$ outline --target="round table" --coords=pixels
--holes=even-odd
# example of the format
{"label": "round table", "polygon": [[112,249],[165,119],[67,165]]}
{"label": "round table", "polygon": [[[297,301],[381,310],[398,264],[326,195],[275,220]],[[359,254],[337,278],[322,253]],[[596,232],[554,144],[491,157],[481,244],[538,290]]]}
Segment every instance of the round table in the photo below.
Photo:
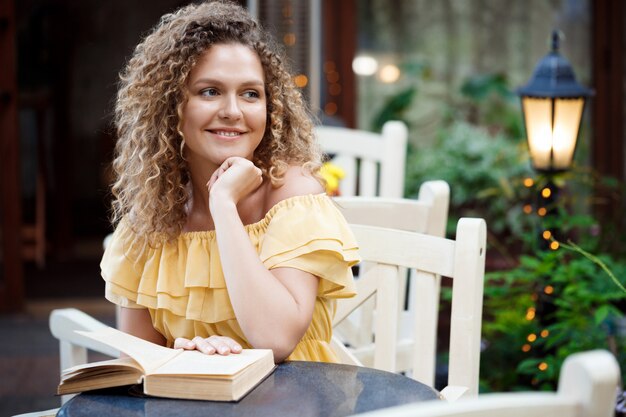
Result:
{"label": "round table", "polygon": [[150,397],[135,394],[138,390],[132,387],[120,387],[83,393],[73,398],[62,407],[57,415],[64,417],[92,417],[96,416],[135,417],[141,416],[160,417],[172,416],[267,417],[295,416],[304,417],[339,417],[414,402],[440,399],[438,392],[430,387],[401,375],[363,367],[313,362],[295,361],[280,364],[275,371],[238,402],[224,402],[179,400]]}

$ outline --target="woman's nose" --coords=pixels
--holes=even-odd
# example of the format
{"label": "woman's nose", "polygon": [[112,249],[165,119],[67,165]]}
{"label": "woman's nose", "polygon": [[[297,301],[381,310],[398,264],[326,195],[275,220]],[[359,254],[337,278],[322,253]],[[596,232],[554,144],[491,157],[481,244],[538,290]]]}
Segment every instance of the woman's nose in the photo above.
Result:
{"label": "woman's nose", "polygon": [[224,97],[220,114],[221,117],[229,119],[239,119],[242,115],[241,109],[238,101],[238,97],[229,95]]}

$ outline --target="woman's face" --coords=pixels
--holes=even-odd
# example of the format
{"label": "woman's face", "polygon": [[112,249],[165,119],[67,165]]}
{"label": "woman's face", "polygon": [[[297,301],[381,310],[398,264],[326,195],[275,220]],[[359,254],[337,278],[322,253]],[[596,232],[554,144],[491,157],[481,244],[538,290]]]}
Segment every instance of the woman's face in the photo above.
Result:
{"label": "woman's face", "polygon": [[229,157],[236,156],[251,159],[265,132],[267,111],[264,74],[261,62],[256,52],[246,46],[235,44],[215,44],[201,55],[198,61],[191,71],[187,81],[188,99],[182,110],[182,131],[185,141],[185,157],[191,166],[206,166],[208,170],[213,170]]}

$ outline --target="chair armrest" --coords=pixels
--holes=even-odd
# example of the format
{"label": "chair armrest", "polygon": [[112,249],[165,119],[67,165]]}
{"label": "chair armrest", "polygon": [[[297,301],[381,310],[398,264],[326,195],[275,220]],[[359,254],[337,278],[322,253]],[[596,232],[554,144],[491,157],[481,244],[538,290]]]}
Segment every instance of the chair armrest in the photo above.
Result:
{"label": "chair armrest", "polygon": [[449,402],[453,402],[457,400],[465,395],[469,393],[469,388],[462,386],[446,386],[440,393],[443,399]]}
{"label": "chair armrest", "polygon": [[342,364],[345,364],[359,366],[363,366],[363,365],[336,336],[332,336],[330,344],[333,351],[336,355]]}
{"label": "chair armrest", "polygon": [[107,345],[85,337],[75,332],[76,330],[93,331],[110,326],[108,326],[79,310],[72,308],[66,309],[57,309],[52,311],[50,316],[49,323],[50,330],[53,336],[61,342],[67,342],[74,346],[88,349],[114,357],[119,357],[120,351]]}

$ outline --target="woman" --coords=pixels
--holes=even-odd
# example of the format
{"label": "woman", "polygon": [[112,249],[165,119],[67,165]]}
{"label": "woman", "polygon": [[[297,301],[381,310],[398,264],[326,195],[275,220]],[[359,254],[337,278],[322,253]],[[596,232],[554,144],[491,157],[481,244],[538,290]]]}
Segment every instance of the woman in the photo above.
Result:
{"label": "woman", "polygon": [[122,74],[116,109],[116,124],[119,136],[114,164],[113,217],[116,230],[101,263],[107,299],[121,306],[119,326],[122,330],[162,345],[219,354],[239,353],[242,348],[272,348],[276,362],[292,360],[337,361],[329,346],[334,298],[354,296],[351,268],[358,260],[355,241],[342,216],[324,193],[319,180],[320,152],[314,141],[311,122],[302,99],[280,57],[262,29],[240,6],[222,1],[188,6],[165,16],[138,47]]}

